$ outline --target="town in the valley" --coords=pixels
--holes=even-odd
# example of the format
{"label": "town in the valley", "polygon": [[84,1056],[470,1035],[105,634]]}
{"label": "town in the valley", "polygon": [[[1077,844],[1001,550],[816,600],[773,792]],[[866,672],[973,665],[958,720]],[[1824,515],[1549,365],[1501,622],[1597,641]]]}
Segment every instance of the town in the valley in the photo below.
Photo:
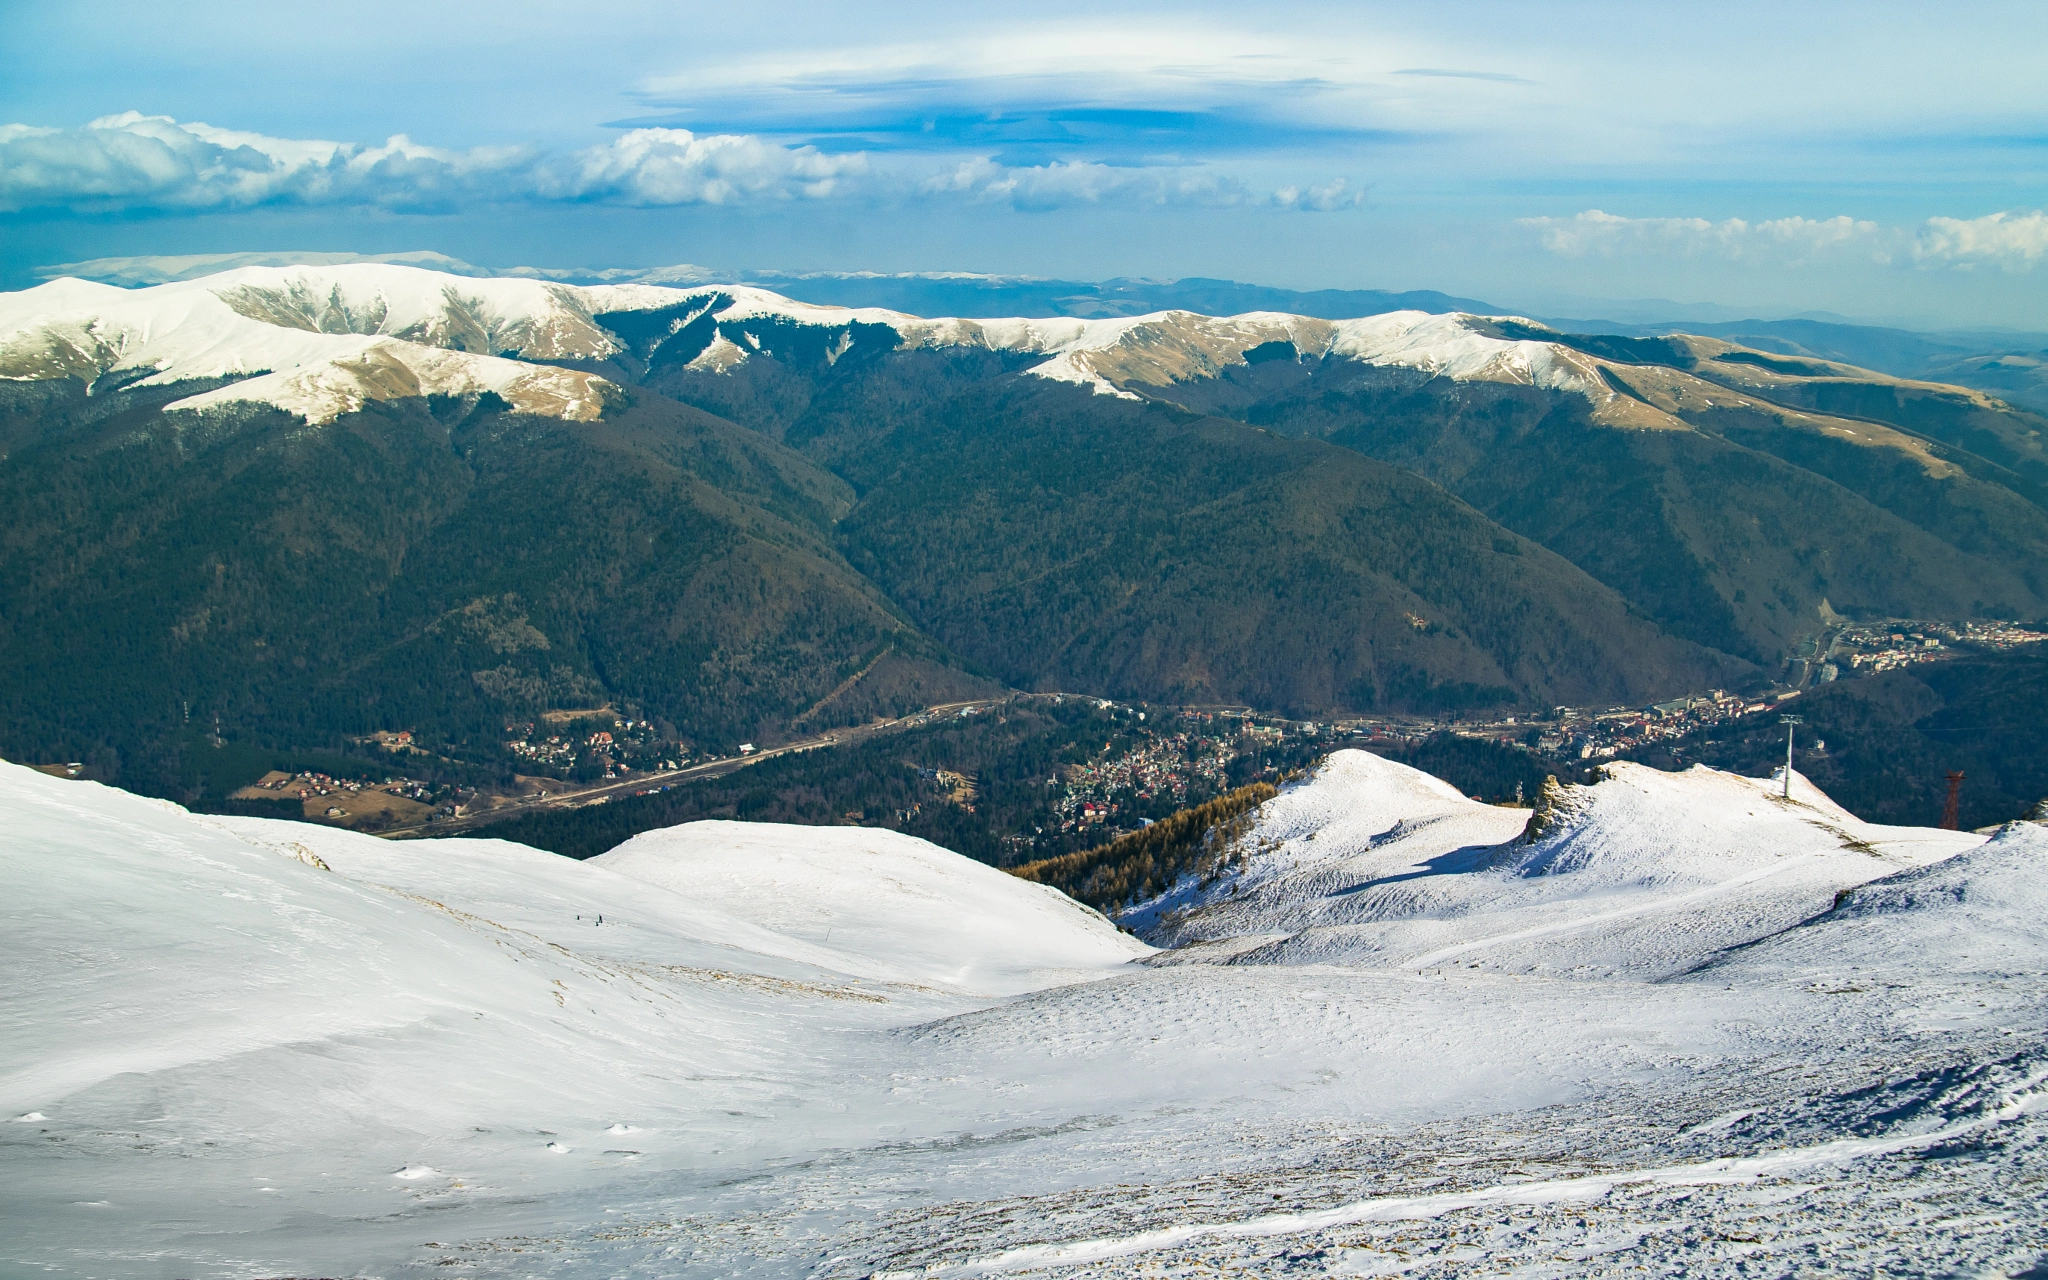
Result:
{"label": "town in the valley", "polygon": [[[742,746],[731,754],[694,756],[668,725],[600,707],[505,724],[502,748],[512,765],[512,783],[415,778],[404,764],[430,756],[405,729],[380,732],[362,740],[391,762],[346,777],[316,770],[274,770],[233,794],[237,800],[296,802],[297,816],[390,835],[435,834],[529,813],[645,797],[781,755],[834,748],[863,735],[927,735],[1018,704],[1083,707],[1112,726],[1099,745],[1027,781],[1043,791],[1001,836],[1003,858],[1020,860],[1132,831],[1174,810],[1201,803],[1251,779],[1280,777],[1330,748],[1355,745],[1395,755],[1442,736],[1484,742],[1529,755],[1532,764],[1582,769],[1711,729],[1773,723],[1815,688],[1841,680],[2042,642],[2048,633],[2009,623],[1898,621],[1836,625],[1810,638],[1776,685],[1746,692],[1713,690],[1638,707],[1565,707],[1486,719],[1377,715],[1319,721],[1297,720],[1244,707],[1174,707],[1042,692],[936,708],[893,721],[791,742]],[[851,811],[842,820],[914,824],[929,806],[952,806],[971,814],[989,781],[969,769],[925,762],[917,770],[925,795],[886,815]],[[1512,791],[1478,797],[1498,803],[1526,803],[1526,787],[1518,782]]]}

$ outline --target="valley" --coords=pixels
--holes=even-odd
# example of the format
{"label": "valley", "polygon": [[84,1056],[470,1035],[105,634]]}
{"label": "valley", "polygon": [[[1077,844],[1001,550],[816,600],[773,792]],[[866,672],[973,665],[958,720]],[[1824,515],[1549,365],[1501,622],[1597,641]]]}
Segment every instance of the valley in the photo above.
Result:
{"label": "valley", "polygon": [[[347,814],[326,820],[393,837],[441,836],[493,826],[494,833],[580,857],[643,830],[698,818],[731,817],[905,830],[1002,866],[1089,848],[1255,780],[1275,781],[1337,749],[1353,745],[1437,772],[1471,795],[1499,804],[1532,804],[1547,775],[1582,781],[1600,763],[1625,758],[1681,768],[1702,758],[1764,776],[1783,763],[1781,714],[1809,712],[1797,688],[1743,697],[1716,690],[1647,707],[1556,707],[1531,715],[1494,718],[1377,716],[1298,722],[1244,708],[1185,708],[1042,693],[954,705],[673,768],[658,767],[585,782],[520,776],[514,789],[455,790],[428,819],[402,824],[360,823]],[[1864,782],[1843,775],[1897,754],[1840,718],[1839,707],[1857,703],[1859,673],[1958,661],[2020,672],[2037,665],[2036,633],[2016,628],[1901,621],[1886,627],[1847,630],[1839,637],[1839,684],[1816,675],[1807,693],[1828,692],[1799,742],[1800,766],[1832,780],[1857,806],[1897,820],[1939,818],[1941,755],[1924,761],[1921,777],[1880,772]],[[1966,792],[1968,825],[1979,826],[2028,813],[2048,791],[2048,776],[2024,752],[1998,771],[2009,780],[1987,791],[1988,772]],[[1950,760],[1969,764],[2000,738],[1990,730],[1966,736],[1941,735]],[[995,748],[993,740],[1021,732],[1032,748]],[[321,820],[325,805],[308,799],[304,817]],[[1726,743],[1749,743],[1740,757],[1725,754]],[[773,761],[742,780],[735,773]]]}
{"label": "valley", "polygon": [[1594,4],[527,5],[26,3],[7,7],[0,200],[0,1280],[2048,1280],[2048,96],[2048,5],[1726,5],[1677,13]]}
{"label": "valley", "polygon": [[[605,757],[642,778],[961,702],[1057,691],[1156,707],[1238,706],[1287,722],[1523,723],[1558,706],[1610,710],[1814,687],[1837,631],[1915,617],[1965,629],[2048,614],[2048,518],[2033,487],[2043,420],[1987,395],[1703,337],[1572,333],[1524,319],[1398,310],[1336,320],[1273,313],[954,319],[803,303],[751,286],[575,285],[364,264],[254,268],[134,291],[65,280],[0,298],[0,494],[16,513],[0,578],[5,753],[210,807],[293,755],[348,753],[369,733],[411,731],[431,784],[514,798],[537,776],[579,791],[610,779],[558,711],[599,706],[648,740]],[[264,761],[245,777],[218,769],[201,729]],[[1658,735],[1600,733],[1593,748],[1622,755]],[[371,346],[415,374],[373,377]]]}

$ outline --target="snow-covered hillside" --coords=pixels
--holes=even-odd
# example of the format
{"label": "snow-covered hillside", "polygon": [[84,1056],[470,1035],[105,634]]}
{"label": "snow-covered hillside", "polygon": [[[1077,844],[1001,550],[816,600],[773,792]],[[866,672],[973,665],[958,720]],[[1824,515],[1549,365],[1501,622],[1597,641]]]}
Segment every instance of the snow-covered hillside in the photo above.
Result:
{"label": "snow-covered hillside", "polygon": [[1310,1271],[1343,1274],[2019,1274],[2048,1254],[2044,892],[2048,836],[2024,824],[1993,837],[1866,827],[1797,782],[1789,804],[1749,779],[1629,770],[1552,797],[1544,817],[1476,804],[1428,776],[1352,752],[1265,805],[1238,861],[1131,918],[1195,944],[1157,953],[1050,891],[890,832],[703,823],[647,834],[583,864],[488,838],[393,842],[305,824],[195,816],[166,804],[0,764],[0,1106],[0,1265],[40,1275],[857,1276]]}
{"label": "snow-covered hillside", "polygon": [[[1503,336],[1502,318],[1404,311],[1339,322],[1270,312],[1217,318],[1179,310],[1118,319],[927,319],[890,311],[810,305],[752,286],[569,285],[538,279],[460,275],[390,261],[247,267],[131,290],[66,278],[0,297],[0,378],[28,380],[143,374],[134,385],[166,385],[193,379],[249,378],[169,407],[198,410],[234,402],[265,403],[323,424],[372,400],[496,391],[522,411],[580,421],[598,417],[615,389],[596,375],[541,362],[603,360],[628,349],[601,317],[660,312],[670,321],[638,354],[687,342],[681,359],[696,371],[726,375],[752,358],[789,358],[774,330],[810,332],[829,365],[866,329],[903,348],[969,347],[1043,357],[1027,373],[1122,397],[1172,398],[1174,387],[1243,369],[1255,351],[1283,351],[1295,360],[1352,362],[1460,380],[1524,385],[1582,397],[1598,422],[1636,429],[1690,430],[1674,413],[1683,406],[1747,404],[1744,393],[1673,370],[1633,371],[1628,395],[1615,388],[1614,363],[1541,338]],[[1526,321],[1505,317],[1517,333],[1536,328]]]}
{"label": "snow-covered hillside", "polygon": [[639,835],[589,864],[647,882],[818,947],[836,970],[889,981],[1004,995],[1054,985],[1147,953],[1150,949],[1114,929],[1098,914],[1049,887],[1026,882],[913,837],[878,829],[819,828],[795,840],[783,826],[705,820]]}
{"label": "snow-covered hillside", "polygon": [[1981,978],[1983,987],[2008,992],[2048,973],[2048,826],[2026,822],[2009,824],[1987,842],[1957,856],[1844,893],[1829,911],[1794,929],[1731,952],[1698,974],[1704,980],[1734,973],[1809,978],[1822,974],[1872,984],[1909,981],[1936,968],[1959,978]]}
{"label": "snow-covered hillside", "polygon": [[1676,775],[1625,762],[1611,766],[1598,786],[1558,788],[1533,840],[1523,838],[1530,812],[1483,805],[1412,769],[1361,751],[1339,751],[1305,784],[1268,803],[1229,872],[1204,885],[1190,882],[1126,915],[1126,922],[1161,941],[1229,950],[1239,963],[1338,963],[1423,968],[1450,965],[1563,976],[1661,976],[1695,965],[1717,951],[1777,932],[1827,909],[1839,891],[1972,848],[1980,835],[1864,824],[1797,775],[1788,801],[1779,784],[1698,767]]}
{"label": "snow-covered hillside", "polygon": [[64,278],[0,298],[0,377],[21,380],[76,378],[92,383],[112,373],[128,385],[151,386],[203,379],[248,379],[168,405],[174,409],[201,409],[237,402],[269,404],[322,424],[373,400],[496,392],[521,411],[579,421],[597,418],[614,389],[595,375],[502,357],[503,353],[548,360],[603,353],[611,348],[572,295],[536,281],[466,280],[404,266],[355,264],[329,267],[245,268],[195,280],[131,291]]}

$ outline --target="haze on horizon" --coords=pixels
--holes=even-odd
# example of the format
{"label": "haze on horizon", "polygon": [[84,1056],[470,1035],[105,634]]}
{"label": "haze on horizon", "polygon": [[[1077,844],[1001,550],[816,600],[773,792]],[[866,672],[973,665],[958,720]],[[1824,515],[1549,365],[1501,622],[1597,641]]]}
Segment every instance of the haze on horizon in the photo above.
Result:
{"label": "haze on horizon", "polygon": [[1069,278],[1214,276],[1299,288],[1435,288],[1545,315],[1598,315],[1601,301],[1658,298],[1780,315],[1817,311],[1924,327],[2048,328],[2048,99],[2048,9],[1990,2],[1955,12],[1901,4],[1655,8],[1621,4],[1409,6],[1048,5],[998,12],[918,3],[883,6],[508,3],[160,6],[118,0],[97,6],[8,5],[0,113],[0,287],[32,285],[50,265],[108,256],[266,251],[441,252],[489,266],[603,267],[692,262],[720,269],[969,271]]}

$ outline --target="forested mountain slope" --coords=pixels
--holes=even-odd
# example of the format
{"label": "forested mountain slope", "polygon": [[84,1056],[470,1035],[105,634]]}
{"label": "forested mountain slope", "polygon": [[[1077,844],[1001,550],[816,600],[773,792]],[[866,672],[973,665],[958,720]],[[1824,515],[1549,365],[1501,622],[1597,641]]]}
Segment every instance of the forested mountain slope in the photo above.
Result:
{"label": "forested mountain slope", "polygon": [[2048,513],[2040,507],[2041,421],[1985,396],[1693,338],[1563,334],[1520,319],[1406,311],[1338,321],[1278,313],[967,320],[812,306],[746,287],[573,286],[361,265],[255,269],[133,292],[63,280],[0,301],[0,498],[12,513],[0,579],[8,754],[104,761],[104,775],[173,792],[195,735],[326,745],[379,729],[414,728],[445,751],[490,754],[509,723],[609,705],[694,748],[717,750],[994,685],[1254,705],[1305,715],[1641,701],[1761,678],[1835,616],[2022,617],[2048,613]]}
{"label": "forested mountain slope", "polygon": [[180,745],[216,720],[233,735],[308,745],[381,729],[412,728],[438,747],[499,740],[506,719],[607,705],[668,721],[695,746],[726,749],[770,722],[800,714],[889,645],[910,656],[933,650],[833,548],[829,527],[852,501],[844,485],[769,440],[657,396],[639,396],[598,423],[575,425],[509,412],[503,402],[412,399],[378,403],[312,431],[273,408],[210,415],[162,414],[150,402],[178,391],[118,393],[87,403],[75,383],[34,408],[38,438],[15,446],[0,469],[0,500],[10,512],[0,570],[0,668],[10,754],[40,751],[86,761],[113,752],[107,771],[171,787]]}
{"label": "forested mountain slope", "polygon": [[1799,366],[1711,339],[1570,336],[1524,321],[1404,313],[1336,323],[1270,313],[1217,319],[1182,313],[1101,322],[927,322],[870,312],[821,328],[831,313],[767,314],[753,298],[732,297],[678,325],[649,314],[601,319],[641,335],[646,364],[628,371],[648,384],[784,438],[861,485],[879,456],[873,437],[975,382],[1015,371],[1089,387],[1109,399],[1150,399],[1336,443],[1434,479],[1506,527],[1565,557],[1676,635],[1768,666],[1830,616],[2036,616],[2048,608],[2048,493],[2035,479],[2047,423],[1979,393],[1912,382],[1842,365]]}
{"label": "forested mountain slope", "polygon": [[1311,717],[1332,709],[1389,710],[1641,700],[1659,687],[1703,687],[1741,677],[1743,665],[1668,637],[1560,557],[1511,534],[1417,475],[1312,441],[1290,441],[1230,422],[1014,378],[898,420],[885,469],[846,465],[866,494],[841,528],[848,555],[932,634],[1023,687],[1082,688],[1170,702],[1248,703]]}
{"label": "forested mountain slope", "polygon": [[1691,429],[1616,430],[1600,424],[1578,404],[1512,385],[1444,388],[1416,375],[1347,368],[1316,372],[1299,387],[1245,409],[1245,417],[1278,430],[1321,437],[1429,476],[1513,530],[1561,553],[1680,636],[1767,663],[1819,623],[1821,602],[1847,616],[2033,616],[2048,593],[2048,514],[2009,488],[1977,479],[1909,449],[1872,445],[1786,423],[1764,406],[1703,407]]}

